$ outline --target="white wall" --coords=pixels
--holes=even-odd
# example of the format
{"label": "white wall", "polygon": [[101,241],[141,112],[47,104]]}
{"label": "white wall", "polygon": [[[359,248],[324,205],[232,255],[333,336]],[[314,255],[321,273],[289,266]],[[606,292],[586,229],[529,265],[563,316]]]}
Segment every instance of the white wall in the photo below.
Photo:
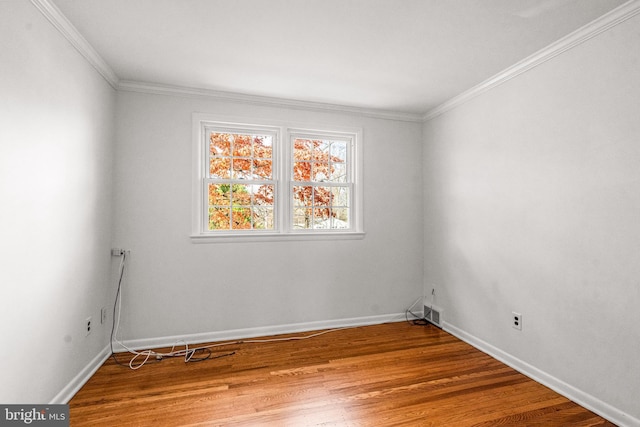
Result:
{"label": "white wall", "polygon": [[[115,245],[132,250],[125,283],[122,338],[134,340],[194,334],[403,313],[405,308],[422,294],[422,259],[421,124],[273,107],[268,107],[198,98],[119,92],[117,108],[117,135],[115,189]],[[191,242],[192,112],[319,123],[364,128],[365,219],[366,237],[362,240],[274,242],[195,244]]]}
{"label": "white wall", "polygon": [[[0,6],[0,271],[0,327],[3,349],[0,353],[0,403],[49,403],[106,345],[106,328],[100,327],[99,314],[101,306],[108,304],[107,292],[110,272],[112,144],[115,92],[38,11],[29,1],[1,1]],[[84,323],[87,316],[93,316],[94,332],[85,338]]]}
{"label": "white wall", "polygon": [[[426,123],[424,132],[425,228],[425,290],[436,287],[437,304],[444,308],[447,324],[493,346],[594,398],[635,418],[640,418],[639,390],[640,316],[640,53],[640,15]],[[511,311],[523,314],[523,331],[511,327]]]}

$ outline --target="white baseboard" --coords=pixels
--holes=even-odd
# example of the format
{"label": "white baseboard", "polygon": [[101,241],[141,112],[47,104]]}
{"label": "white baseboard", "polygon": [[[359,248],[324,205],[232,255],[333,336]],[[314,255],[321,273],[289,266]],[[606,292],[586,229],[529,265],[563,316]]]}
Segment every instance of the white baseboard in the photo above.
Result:
{"label": "white baseboard", "polygon": [[538,382],[621,427],[640,427],[640,420],[565,382],[503,351],[480,339],[446,322],[443,322],[443,329],[460,339]]}
{"label": "white baseboard", "polygon": [[[186,343],[191,344],[242,339],[264,336],[326,329],[362,326],[401,321],[405,321],[405,313],[322,321],[240,329],[187,335],[128,340],[123,343],[127,348],[137,350],[164,347]],[[111,355],[111,349],[108,344],[104,349],[89,362],[85,368],[81,371],[51,400],[50,404],[67,404],[73,397]],[[114,352],[123,352],[127,350],[119,344],[114,342]]]}
{"label": "white baseboard", "polygon": [[[373,316],[342,319],[289,324],[220,331],[185,335],[126,340],[121,343],[129,349],[138,350],[167,347],[182,344],[199,344],[203,343],[236,340],[281,334],[314,331],[326,329],[362,326],[401,321],[405,321],[405,313]],[[126,352],[125,348],[118,343],[114,342],[114,352]]]}
{"label": "white baseboard", "polygon": [[52,404],[67,404],[71,399],[93,375],[111,355],[110,347],[108,345],[98,354],[66,385],[49,403]]}

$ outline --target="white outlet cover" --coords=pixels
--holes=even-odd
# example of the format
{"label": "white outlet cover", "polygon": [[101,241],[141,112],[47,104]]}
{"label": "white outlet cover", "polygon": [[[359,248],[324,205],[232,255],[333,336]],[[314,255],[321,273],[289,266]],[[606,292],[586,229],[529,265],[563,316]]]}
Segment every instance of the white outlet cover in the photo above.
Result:
{"label": "white outlet cover", "polygon": [[518,330],[522,330],[522,314],[516,312],[512,312],[512,318],[511,316],[512,322],[512,326],[513,328]]}

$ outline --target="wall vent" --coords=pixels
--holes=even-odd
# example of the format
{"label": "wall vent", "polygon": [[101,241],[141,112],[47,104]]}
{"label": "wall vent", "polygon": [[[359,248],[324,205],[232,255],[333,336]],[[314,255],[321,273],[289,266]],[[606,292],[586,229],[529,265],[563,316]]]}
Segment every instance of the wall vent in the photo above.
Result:
{"label": "wall vent", "polygon": [[436,306],[428,306],[424,305],[424,319],[430,323],[442,329],[442,309]]}

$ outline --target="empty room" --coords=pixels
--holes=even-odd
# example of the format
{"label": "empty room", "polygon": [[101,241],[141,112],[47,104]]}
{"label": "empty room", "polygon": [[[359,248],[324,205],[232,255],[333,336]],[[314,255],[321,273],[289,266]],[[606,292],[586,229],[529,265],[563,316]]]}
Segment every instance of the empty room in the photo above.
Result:
{"label": "empty room", "polygon": [[470,426],[640,426],[640,0],[0,0],[0,324],[4,350],[0,354],[0,425]]}

